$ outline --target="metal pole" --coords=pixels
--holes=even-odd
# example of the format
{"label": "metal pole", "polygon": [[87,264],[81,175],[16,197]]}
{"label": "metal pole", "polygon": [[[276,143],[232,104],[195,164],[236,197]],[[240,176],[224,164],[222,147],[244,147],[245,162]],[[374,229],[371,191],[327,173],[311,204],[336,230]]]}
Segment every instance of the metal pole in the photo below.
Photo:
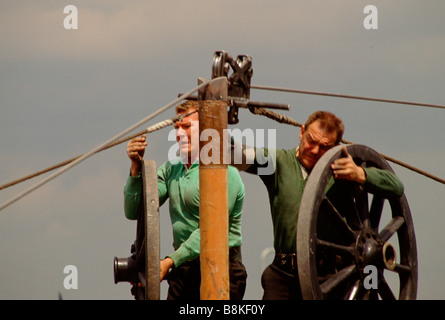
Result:
{"label": "metal pole", "polygon": [[199,91],[198,103],[199,113],[200,154],[199,159],[200,213],[200,230],[201,240],[200,251],[201,285],[200,299],[205,300],[228,300],[230,293],[228,258],[229,251],[228,246],[228,209],[227,168],[223,155],[226,131],[228,122],[227,101],[222,101],[228,97],[228,82],[226,77],[221,77],[214,80],[208,85]]}

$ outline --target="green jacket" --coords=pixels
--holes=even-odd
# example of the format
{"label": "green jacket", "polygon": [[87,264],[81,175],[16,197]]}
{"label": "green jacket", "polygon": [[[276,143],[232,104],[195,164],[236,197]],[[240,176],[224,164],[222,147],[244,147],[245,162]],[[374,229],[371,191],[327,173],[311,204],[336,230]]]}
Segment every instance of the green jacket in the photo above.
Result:
{"label": "green jacket", "polygon": [[[194,259],[199,255],[200,249],[199,210],[199,165],[197,160],[187,171],[183,164],[179,161],[168,161],[157,169],[158,180],[159,202],[160,207],[169,198],[169,205],[170,217],[173,229],[173,246],[175,251],[168,256],[174,261],[174,265],[177,267],[186,261]],[[242,242],[241,229],[241,218],[245,192],[243,183],[237,169],[228,165],[228,192],[229,224],[229,247],[236,246],[240,246]],[[142,190],[142,178],[128,176],[124,189],[124,208],[125,214],[128,219],[137,219],[138,211],[143,206],[141,194]]]}
{"label": "green jacket", "polygon": [[[256,155],[254,163],[245,171],[251,173],[258,174],[261,179],[267,188],[272,218],[274,238],[274,247],[276,252],[289,253],[296,252],[296,236],[298,215],[302,196],[306,181],[303,177],[300,163],[296,156],[296,147],[288,150],[280,149],[274,149],[275,153],[275,159],[273,162],[274,157],[270,156],[267,149],[255,150]],[[388,171],[375,168],[365,168],[367,179],[363,186],[371,193],[380,193],[388,195],[401,196],[403,193],[403,185],[396,175]],[[269,174],[262,174],[258,172],[259,168],[265,167],[265,162],[269,167],[271,159],[273,163],[273,170],[267,170]],[[333,178],[330,184],[334,184]]]}

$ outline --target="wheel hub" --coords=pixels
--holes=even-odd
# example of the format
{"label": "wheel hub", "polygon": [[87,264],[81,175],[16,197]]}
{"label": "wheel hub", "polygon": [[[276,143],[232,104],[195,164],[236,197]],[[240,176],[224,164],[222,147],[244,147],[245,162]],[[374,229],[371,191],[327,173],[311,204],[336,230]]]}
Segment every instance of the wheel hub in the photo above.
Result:
{"label": "wheel hub", "polygon": [[363,275],[364,269],[367,265],[372,265],[380,269],[381,268],[385,267],[390,270],[394,270],[396,263],[396,254],[394,246],[388,242],[384,243],[379,237],[377,233],[373,230],[366,227],[358,236],[356,244],[356,264],[361,275]]}
{"label": "wheel hub", "polygon": [[379,238],[377,233],[374,230],[365,228],[360,234],[357,239],[356,246],[356,265],[362,275],[365,267],[369,265],[373,265],[379,268],[382,266],[382,253],[384,244]]}

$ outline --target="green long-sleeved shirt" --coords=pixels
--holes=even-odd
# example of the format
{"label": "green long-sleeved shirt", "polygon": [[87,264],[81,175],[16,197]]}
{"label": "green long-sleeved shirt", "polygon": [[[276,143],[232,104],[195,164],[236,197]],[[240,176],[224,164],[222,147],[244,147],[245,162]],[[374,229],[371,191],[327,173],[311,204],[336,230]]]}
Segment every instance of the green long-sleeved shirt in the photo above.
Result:
{"label": "green long-sleeved shirt", "polygon": [[[288,150],[280,149],[274,149],[275,153],[275,157],[269,155],[269,149],[255,149],[256,156],[254,163],[245,171],[247,172],[259,175],[266,187],[268,192],[271,211],[274,237],[274,247],[276,252],[280,252],[287,253],[296,252],[296,233],[298,216],[302,195],[307,180],[303,178],[301,165],[296,155],[296,147]],[[363,186],[370,192],[396,196],[401,196],[403,193],[403,185],[396,175],[389,171],[370,167],[364,169],[367,176],[366,181]],[[265,164],[269,166],[273,165],[272,169],[264,170],[269,174],[259,174],[258,169],[264,169]],[[333,178],[330,184],[334,183]]]}
{"label": "green long-sleeved shirt", "polygon": [[[178,160],[165,163],[157,169],[158,181],[159,205],[163,205],[168,198],[171,222],[173,229],[173,246],[175,251],[168,256],[173,260],[175,266],[177,267],[186,261],[194,259],[199,255],[200,249],[199,210],[199,165],[197,161],[187,170],[183,164]],[[228,165],[228,190],[229,228],[228,243],[229,247],[241,245],[242,241],[241,230],[241,219],[245,192],[243,183],[237,169]],[[124,208],[125,214],[128,219],[137,219],[138,211],[143,207],[141,194],[142,190],[142,180],[140,176],[136,177],[128,176],[124,189]]]}

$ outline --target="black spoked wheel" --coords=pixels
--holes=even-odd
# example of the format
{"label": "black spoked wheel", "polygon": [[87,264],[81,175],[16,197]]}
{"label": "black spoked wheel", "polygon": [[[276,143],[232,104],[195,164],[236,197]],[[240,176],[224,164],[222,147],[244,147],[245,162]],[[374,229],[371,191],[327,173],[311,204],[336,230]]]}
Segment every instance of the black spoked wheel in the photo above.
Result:
{"label": "black spoked wheel", "polygon": [[[332,171],[329,165],[342,156],[341,145],[328,151],[317,163],[307,181],[300,208],[297,231],[297,252],[298,270],[303,299],[416,299],[417,289],[417,253],[414,229],[410,211],[405,195],[401,197],[387,198],[377,192],[363,188],[349,181],[338,181],[327,190],[332,181]],[[348,145],[347,150],[357,165],[393,171],[388,163],[374,150],[362,145]]]}
{"label": "black spoked wheel", "polygon": [[159,214],[159,206],[156,164],[154,160],[143,160],[141,174],[142,178],[142,188],[141,192],[143,199],[143,205],[139,206],[138,212],[136,234],[136,239],[134,243],[131,247],[131,256],[127,258],[114,258],[114,280],[116,284],[120,282],[128,282],[132,284],[131,292],[136,300],[160,300],[160,237]]}

